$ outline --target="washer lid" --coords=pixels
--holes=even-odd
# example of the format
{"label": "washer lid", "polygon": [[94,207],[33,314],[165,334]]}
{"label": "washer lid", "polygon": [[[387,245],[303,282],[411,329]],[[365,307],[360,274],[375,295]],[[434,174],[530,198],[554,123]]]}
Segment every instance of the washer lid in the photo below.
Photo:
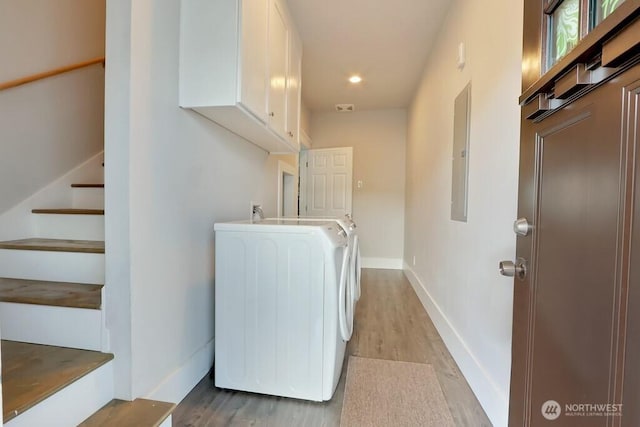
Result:
{"label": "washer lid", "polygon": [[218,223],[214,224],[214,230],[219,231],[237,231],[256,232],[260,231],[265,232],[296,232],[300,233],[309,232],[316,232],[320,229],[324,229],[328,231],[335,230],[338,224],[334,221],[302,221],[295,219],[277,218],[279,219],[268,219],[257,221],[252,221],[248,220]]}

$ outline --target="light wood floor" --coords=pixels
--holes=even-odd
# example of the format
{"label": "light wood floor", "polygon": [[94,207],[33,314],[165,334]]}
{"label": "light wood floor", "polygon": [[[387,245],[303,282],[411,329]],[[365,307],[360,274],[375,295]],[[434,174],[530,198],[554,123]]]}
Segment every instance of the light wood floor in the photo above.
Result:
{"label": "light wood floor", "polygon": [[[455,363],[402,271],[363,269],[362,286],[362,296],[357,306],[355,331],[347,349],[347,355],[433,364],[436,371],[450,409],[457,426],[492,426]],[[215,388],[209,378],[205,377],[178,406],[173,414],[173,426],[271,426],[275,427],[300,426],[339,426],[347,364],[346,360],[342,375],[333,399],[329,402],[319,403],[230,391],[221,391]]]}

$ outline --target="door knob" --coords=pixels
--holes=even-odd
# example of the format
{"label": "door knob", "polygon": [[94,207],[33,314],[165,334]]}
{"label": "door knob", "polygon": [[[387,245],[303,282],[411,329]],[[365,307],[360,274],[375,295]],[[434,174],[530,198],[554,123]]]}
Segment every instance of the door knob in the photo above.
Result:
{"label": "door knob", "polygon": [[499,264],[499,271],[501,275],[509,277],[516,277],[521,280],[524,280],[527,274],[527,266],[526,261],[522,258],[518,258],[515,262],[509,261],[501,261]]}
{"label": "door knob", "polygon": [[523,217],[516,220],[513,224],[513,229],[516,234],[520,236],[527,236],[531,230],[533,225],[529,224],[529,223],[527,219]]}

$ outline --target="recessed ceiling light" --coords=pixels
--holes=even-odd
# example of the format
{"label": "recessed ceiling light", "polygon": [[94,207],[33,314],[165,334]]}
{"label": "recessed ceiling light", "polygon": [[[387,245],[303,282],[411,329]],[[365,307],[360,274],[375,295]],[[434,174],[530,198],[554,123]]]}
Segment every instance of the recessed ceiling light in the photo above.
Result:
{"label": "recessed ceiling light", "polygon": [[360,83],[362,80],[362,78],[361,77],[357,75],[354,75],[349,78],[349,81],[354,84]]}

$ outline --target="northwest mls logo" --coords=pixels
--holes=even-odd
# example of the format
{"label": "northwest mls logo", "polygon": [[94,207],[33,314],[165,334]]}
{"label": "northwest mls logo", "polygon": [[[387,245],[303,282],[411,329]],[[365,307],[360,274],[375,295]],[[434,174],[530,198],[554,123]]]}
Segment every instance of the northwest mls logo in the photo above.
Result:
{"label": "northwest mls logo", "polygon": [[541,411],[544,418],[548,420],[555,420],[560,417],[561,413],[561,407],[559,403],[553,400],[548,400],[542,404]]}

